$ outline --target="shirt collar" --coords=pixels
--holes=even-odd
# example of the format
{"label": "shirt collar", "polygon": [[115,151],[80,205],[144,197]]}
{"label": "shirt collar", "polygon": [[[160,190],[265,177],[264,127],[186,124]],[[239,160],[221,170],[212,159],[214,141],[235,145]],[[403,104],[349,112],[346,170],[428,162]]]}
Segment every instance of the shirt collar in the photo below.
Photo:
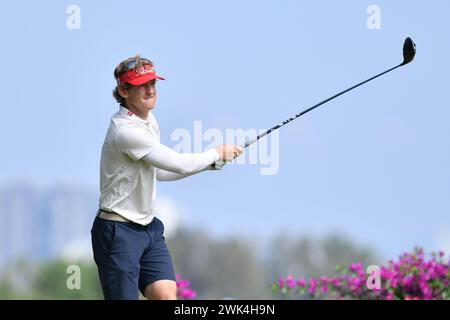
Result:
{"label": "shirt collar", "polygon": [[120,110],[119,111],[120,115],[124,116],[124,117],[129,119],[133,121],[139,122],[147,124],[150,124],[151,120],[150,122],[151,117],[150,116],[150,111],[147,118],[147,120],[145,120],[137,116],[132,112],[128,109],[122,106],[120,106]]}

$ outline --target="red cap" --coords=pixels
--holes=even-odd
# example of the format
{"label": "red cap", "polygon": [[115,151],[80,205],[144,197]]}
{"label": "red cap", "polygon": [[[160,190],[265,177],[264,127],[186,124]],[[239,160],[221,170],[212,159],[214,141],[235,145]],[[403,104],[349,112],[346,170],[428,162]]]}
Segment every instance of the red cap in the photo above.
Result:
{"label": "red cap", "polygon": [[135,69],[130,70],[119,76],[118,81],[119,86],[124,83],[129,83],[132,85],[137,86],[145,83],[152,80],[157,79],[165,80],[165,78],[158,76],[151,65],[147,64],[147,65],[142,66],[135,70]]}

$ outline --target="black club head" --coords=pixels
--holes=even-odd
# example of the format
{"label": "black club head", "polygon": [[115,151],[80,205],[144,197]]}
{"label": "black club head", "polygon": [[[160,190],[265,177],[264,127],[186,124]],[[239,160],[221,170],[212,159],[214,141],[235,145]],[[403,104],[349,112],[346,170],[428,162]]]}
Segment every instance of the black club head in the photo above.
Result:
{"label": "black club head", "polygon": [[416,52],[416,46],[412,39],[408,37],[407,39],[406,37],[403,47],[403,54],[404,60],[402,64],[402,65],[406,65],[407,64],[413,60]]}

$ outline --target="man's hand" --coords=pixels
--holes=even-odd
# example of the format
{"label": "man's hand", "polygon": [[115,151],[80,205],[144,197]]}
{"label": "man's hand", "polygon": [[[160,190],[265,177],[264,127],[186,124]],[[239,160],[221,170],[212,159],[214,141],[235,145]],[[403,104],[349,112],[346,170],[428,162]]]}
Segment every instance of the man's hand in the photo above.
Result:
{"label": "man's hand", "polygon": [[228,162],[233,160],[241,154],[242,154],[243,150],[241,147],[235,145],[229,144],[225,144],[220,146],[216,147],[216,149],[219,154],[219,161]]}
{"label": "man's hand", "polygon": [[219,154],[219,160],[218,160],[210,166],[214,170],[220,170],[224,167],[227,162],[231,161],[241,154],[242,154],[243,150],[244,149],[240,147],[235,145],[227,144],[229,145],[223,145],[216,147],[216,149]]}

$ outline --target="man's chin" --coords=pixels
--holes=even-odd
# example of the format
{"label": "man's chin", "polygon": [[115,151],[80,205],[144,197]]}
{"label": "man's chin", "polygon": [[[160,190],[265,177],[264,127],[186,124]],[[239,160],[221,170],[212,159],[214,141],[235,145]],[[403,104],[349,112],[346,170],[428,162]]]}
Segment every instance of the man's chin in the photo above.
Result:
{"label": "man's chin", "polygon": [[144,103],[145,108],[148,110],[152,110],[154,108],[155,104],[154,102],[146,102],[148,103]]}

